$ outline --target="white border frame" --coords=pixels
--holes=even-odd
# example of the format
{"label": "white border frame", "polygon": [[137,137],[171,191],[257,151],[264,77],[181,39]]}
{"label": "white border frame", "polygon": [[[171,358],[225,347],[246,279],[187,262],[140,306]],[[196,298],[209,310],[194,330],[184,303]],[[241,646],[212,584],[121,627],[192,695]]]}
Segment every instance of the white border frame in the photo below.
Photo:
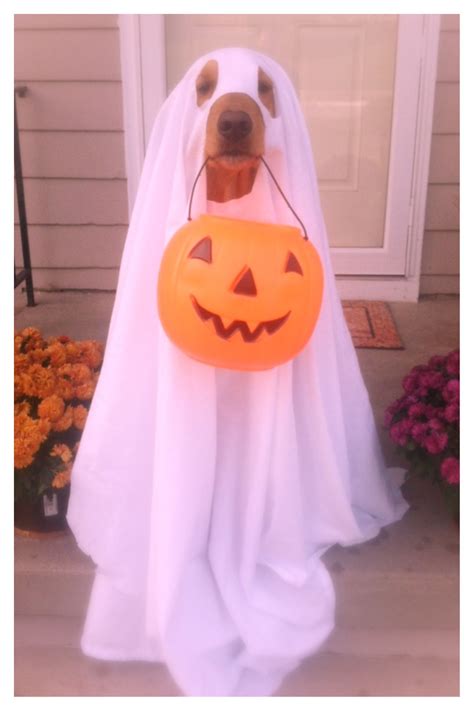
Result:
{"label": "white border frame", "polygon": [[[412,73],[418,82],[418,102],[413,145],[409,148],[413,156],[410,193],[405,219],[407,234],[404,276],[338,276],[337,281],[340,298],[351,299],[365,298],[398,301],[417,301],[419,296],[420,277],[431,142],[440,24],[440,15],[417,15],[421,24],[421,43],[417,56],[407,58],[418,65]],[[128,185],[129,213],[131,214],[146,149],[146,145],[154,118],[166,97],[166,61],[164,15],[119,15],[126,163]],[[335,273],[344,273],[344,262],[356,250],[333,248],[331,252]],[[386,255],[387,245],[382,248],[365,250],[369,262]],[[397,52],[397,70],[400,61],[407,61]],[[391,159],[390,180],[396,167]],[[142,87],[146,80],[147,92],[144,97]],[[394,122],[399,119],[394,111]],[[399,266],[395,265],[395,271],[400,271]]]}
{"label": "white border frame", "polygon": [[[166,57],[164,31],[164,15],[119,15],[120,45],[125,152],[129,215],[131,215],[139,182],[148,140],[154,119],[166,96]],[[143,87],[145,82],[151,88],[144,96]]]}

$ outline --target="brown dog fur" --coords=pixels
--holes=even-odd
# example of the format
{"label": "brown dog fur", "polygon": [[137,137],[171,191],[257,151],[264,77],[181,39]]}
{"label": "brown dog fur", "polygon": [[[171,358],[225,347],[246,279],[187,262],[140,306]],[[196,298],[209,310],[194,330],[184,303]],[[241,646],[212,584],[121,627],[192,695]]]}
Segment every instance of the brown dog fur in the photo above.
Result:
{"label": "brown dog fur", "polygon": [[[237,92],[225,94],[215,101],[210,110],[206,128],[205,158],[209,158],[206,168],[207,178],[207,199],[219,202],[224,202],[241,197],[251,192],[260,162],[259,158],[265,150],[264,139],[265,127],[263,118],[259,105],[247,94]],[[243,111],[251,118],[252,128],[249,134],[243,138],[231,141],[223,137],[218,130],[218,121],[223,111]],[[196,102],[199,107],[211,99],[217,84],[218,76],[218,64],[216,60],[210,60],[202,69],[196,81]],[[260,99],[272,116],[275,116],[275,104],[272,79],[259,67],[258,78],[258,90]]]}

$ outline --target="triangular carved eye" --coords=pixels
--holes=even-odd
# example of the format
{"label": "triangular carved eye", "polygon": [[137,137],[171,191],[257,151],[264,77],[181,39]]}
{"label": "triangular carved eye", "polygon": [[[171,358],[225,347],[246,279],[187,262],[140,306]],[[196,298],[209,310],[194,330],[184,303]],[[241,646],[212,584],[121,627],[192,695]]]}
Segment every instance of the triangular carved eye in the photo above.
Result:
{"label": "triangular carved eye", "polygon": [[211,264],[212,260],[212,243],[211,238],[207,236],[201,240],[195,245],[187,257],[192,258],[200,259]]}
{"label": "triangular carved eye", "polygon": [[285,272],[295,272],[303,275],[302,268],[294,254],[289,251],[285,268]]}

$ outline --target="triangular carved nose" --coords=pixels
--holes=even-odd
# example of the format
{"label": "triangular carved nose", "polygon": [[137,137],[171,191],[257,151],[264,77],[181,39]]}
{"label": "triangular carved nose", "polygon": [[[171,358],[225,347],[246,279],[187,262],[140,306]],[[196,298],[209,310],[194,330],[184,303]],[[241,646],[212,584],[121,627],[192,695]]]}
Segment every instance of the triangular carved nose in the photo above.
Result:
{"label": "triangular carved nose", "polygon": [[250,268],[246,268],[242,274],[237,280],[233,288],[234,293],[236,293],[251,296],[257,296],[257,291],[255,281],[252,272]]}

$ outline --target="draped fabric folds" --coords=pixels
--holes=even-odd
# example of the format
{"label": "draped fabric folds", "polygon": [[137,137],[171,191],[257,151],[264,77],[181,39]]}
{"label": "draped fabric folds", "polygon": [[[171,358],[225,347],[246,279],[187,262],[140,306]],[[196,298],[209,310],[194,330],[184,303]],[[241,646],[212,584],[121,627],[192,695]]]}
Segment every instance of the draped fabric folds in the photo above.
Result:
{"label": "draped fabric folds", "polygon": [[[320,557],[332,544],[351,545],[375,537],[381,527],[400,519],[408,508],[399,488],[404,472],[385,468],[372,411],[336,289],[308,134],[293,86],[277,62],[250,50],[226,49],[213,52],[195,62],[164,103],[153,128],[124,248],[102,370],[74,465],[67,519],[80,548],[98,565],[81,640],[84,654],[108,660],[145,660],[165,663],[184,695],[272,695],[290,671],[322,645],[334,627],[335,597],[332,581]],[[309,343],[295,359],[268,371],[244,372],[217,369],[189,358],[169,341],[160,324],[157,309],[157,278],[163,247],[185,220],[191,187],[203,159],[206,120],[212,101],[228,92],[246,92],[259,104],[265,121],[265,157],[320,254],[326,279],[320,318]],[[192,211],[299,226],[266,173],[260,168],[251,194],[224,204],[207,202],[204,173],[196,190]],[[218,61],[219,79],[211,102],[196,106],[195,79],[208,58]],[[277,116],[273,119],[258,97],[257,76],[259,66],[274,80]]]}

